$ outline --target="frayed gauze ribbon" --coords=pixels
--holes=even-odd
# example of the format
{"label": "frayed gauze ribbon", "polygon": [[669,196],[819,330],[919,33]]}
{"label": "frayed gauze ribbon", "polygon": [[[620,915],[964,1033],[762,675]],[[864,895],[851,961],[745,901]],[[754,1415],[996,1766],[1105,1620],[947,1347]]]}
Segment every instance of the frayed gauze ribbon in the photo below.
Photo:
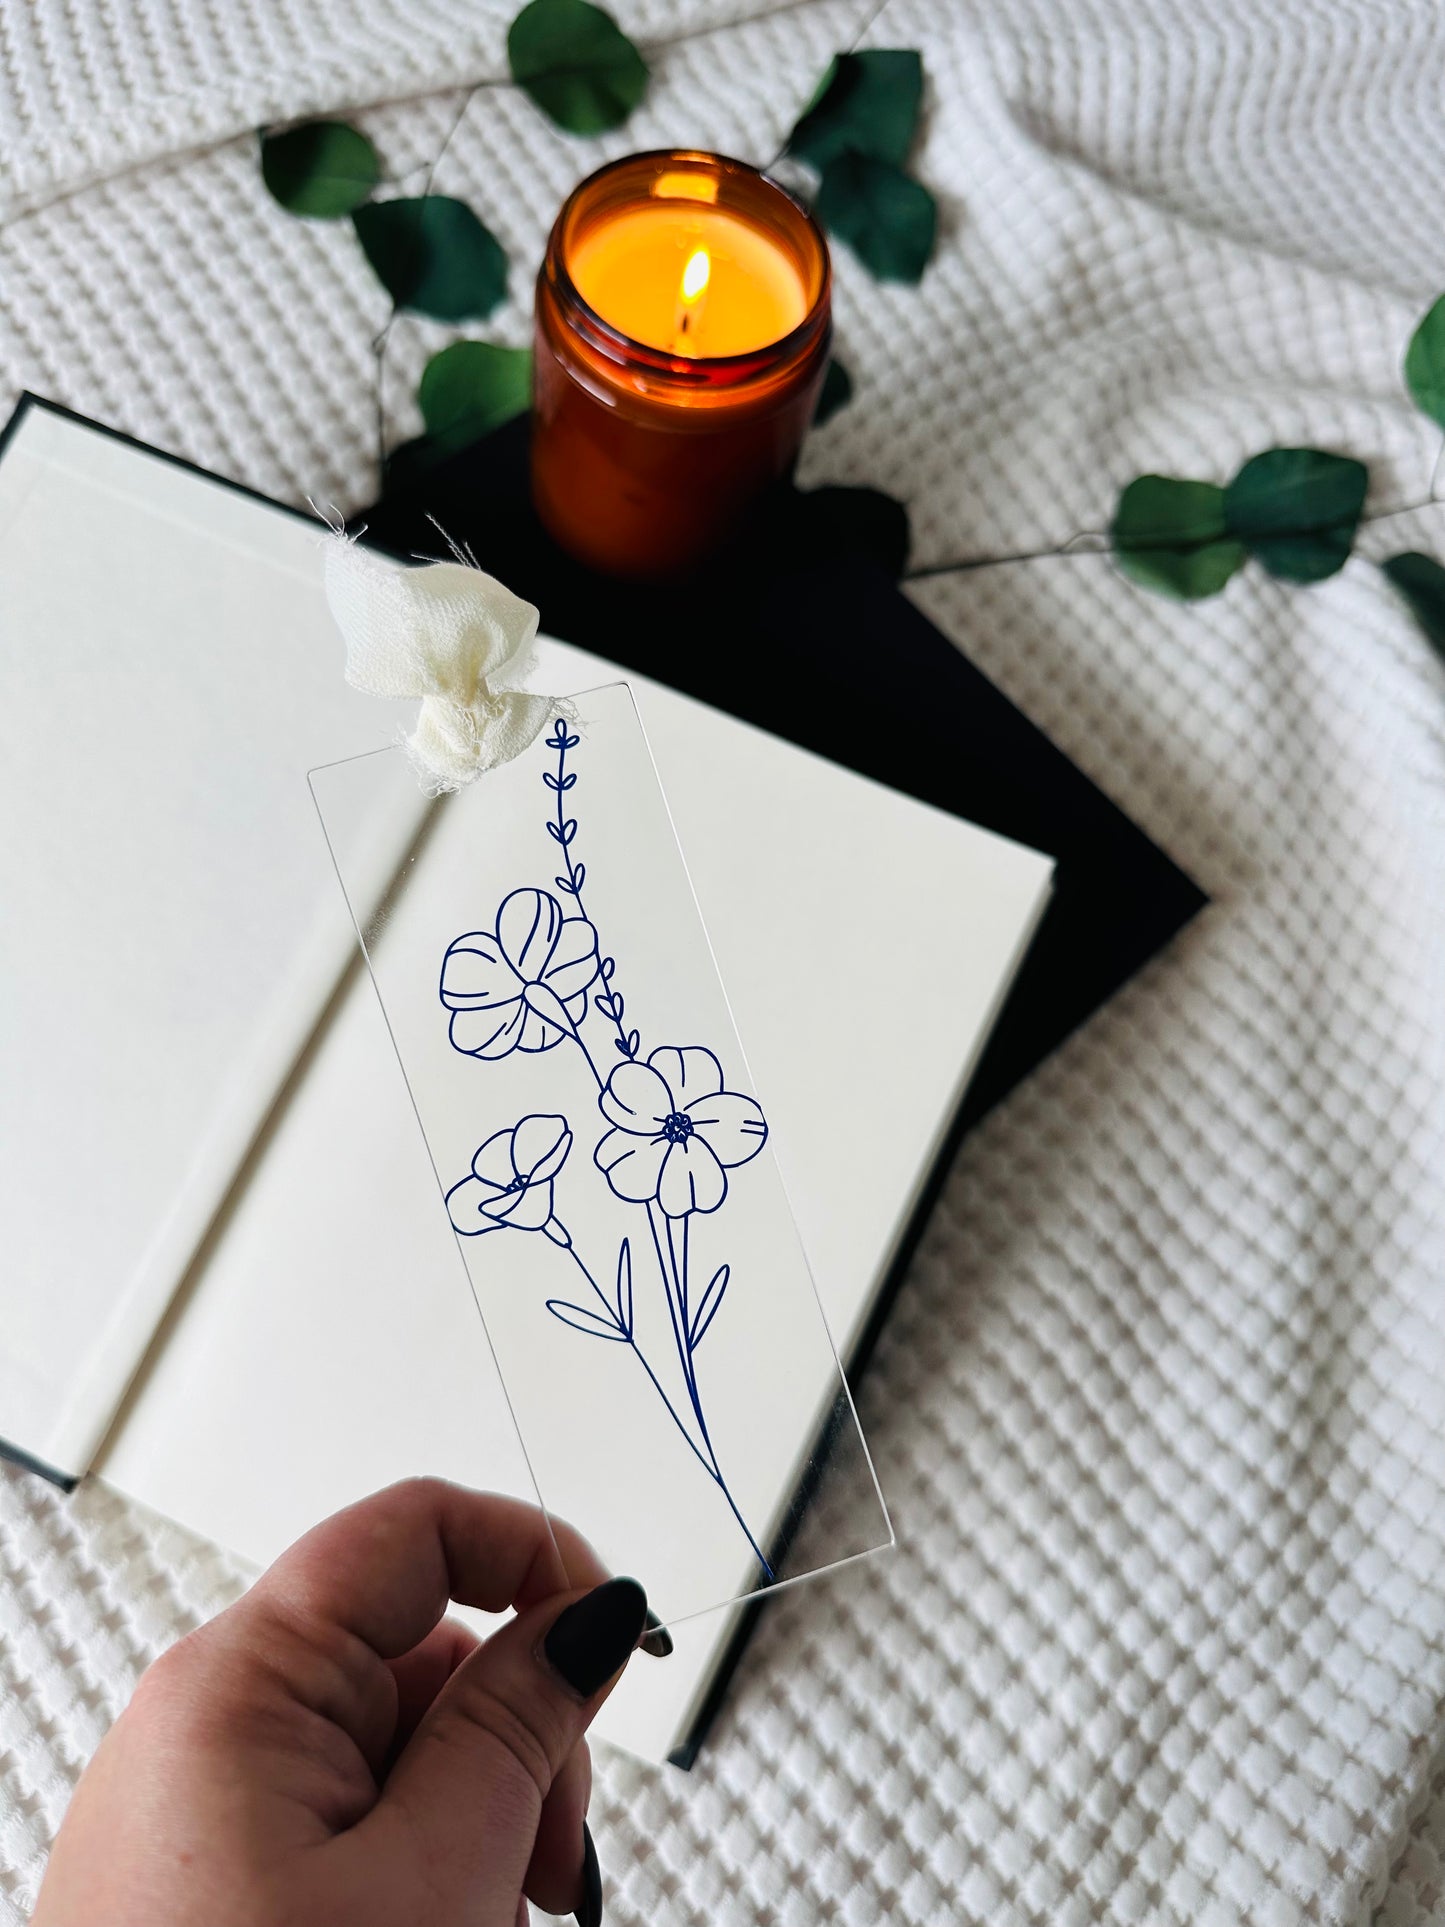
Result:
{"label": "frayed gauze ribbon", "polygon": [[554,697],[521,689],[530,668],[539,612],[480,569],[452,561],[407,568],[391,565],[344,537],[329,543],[325,576],[327,600],[347,646],[346,681],[357,690],[384,698],[421,700],[415,728],[404,743],[424,785],[432,795],[455,791],[525,750],[563,707]]}

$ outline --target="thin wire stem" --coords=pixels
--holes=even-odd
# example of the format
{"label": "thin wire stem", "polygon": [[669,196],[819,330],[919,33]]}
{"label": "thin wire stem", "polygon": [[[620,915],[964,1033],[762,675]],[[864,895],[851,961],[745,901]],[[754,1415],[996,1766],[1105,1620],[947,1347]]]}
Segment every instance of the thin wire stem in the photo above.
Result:
{"label": "thin wire stem", "polygon": [[[878,22],[891,0],[879,0],[867,15],[842,53],[849,54],[855,52],[863,38]],[[788,138],[786,136],[771,160],[764,165],[762,172],[771,173],[788,152]],[[811,0],[801,0],[801,4],[809,4]],[[768,18],[767,13],[754,18]],[[746,21],[728,24],[746,24]]]}
{"label": "thin wire stem", "polygon": [[375,386],[374,401],[378,472],[378,483],[384,473],[387,456],[385,406],[385,359],[390,336],[398,315],[397,305],[393,302],[388,318],[371,344],[375,361]]}
{"label": "thin wire stem", "polygon": [[[1108,556],[1113,552],[1110,537],[1103,531],[1080,531],[1058,547],[989,556],[968,557],[937,564],[927,564],[905,572],[900,580],[908,583],[999,566],[1051,559],[1075,559],[1092,556]],[[1445,462],[1444,444],[1432,478],[1431,493],[1422,500],[1397,505],[1356,519],[1289,529],[1270,530],[1271,541],[1325,534],[1337,530],[1365,528],[1444,505],[1434,486]],[[1130,544],[1134,552],[1185,550],[1192,545],[1176,538],[1164,537]],[[1199,548],[1221,538],[1212,535],[1193,544]]]}

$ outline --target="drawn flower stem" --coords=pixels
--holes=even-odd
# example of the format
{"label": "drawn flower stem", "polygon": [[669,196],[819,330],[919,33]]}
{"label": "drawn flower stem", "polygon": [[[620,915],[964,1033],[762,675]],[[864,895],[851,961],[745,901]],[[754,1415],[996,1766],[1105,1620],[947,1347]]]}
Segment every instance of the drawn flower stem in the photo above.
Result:
{"label": "drawn flower stem", "polygon": [[600,1091],[605,1087],[605,1080],[594,1059],[582,1034],[580,1024],[575,1021],[563,1002],[544,984],[529,984],[523,994],[527,1006],[578,1044]]}
{"label": "drawn flower stem", "polygon": [[[637,1358],[674,1422],[700,1464],[709,1476],[717,1480],[719,1476],[715,1468],[704,1455],[637,1342],[633,1334],[625,1333],[625,1340]],[[603,1307],[609,1319],[616,1323],[616,1314],[600,1285],[574,1245],[569,1244],[568,1249],[575,1263]]]}
{"label": "drawn flower stem", "polygon": [[[682,1373],[706,1457],[704,1463],[720,1490],[769,1582],[777,1575],[761,1549],[729,1489],[709,1434],[698,1386],[687,1317],[687,1281],[677,1262],[672,1223],[654,1204],[646,1206]],[[686,1252],[688,1219],[683,1219],[683,1247]],[[659,1231],[659,1216],[666,1230]]]}
{"label": "drawn flower stem", "polygon": [[605,1080],[592,1055],[578,1025],[572,1025],[570,1033],[581,1050],[589,1068],[597,1084],[599,1091],[605,1088]]}

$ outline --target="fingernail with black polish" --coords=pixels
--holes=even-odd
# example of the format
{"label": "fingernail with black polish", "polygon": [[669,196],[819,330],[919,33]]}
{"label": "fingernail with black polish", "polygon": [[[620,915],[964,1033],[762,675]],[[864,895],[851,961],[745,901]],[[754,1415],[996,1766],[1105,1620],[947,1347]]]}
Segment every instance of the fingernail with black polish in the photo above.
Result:
{"label": "fingernail with black polish", "polygon": [[579,1927],[600,1927],[604,1910],[602,1883],[596,1848],[588,1824],[583,1820],[583,1898],[574,1915]]}
{"label": "fingernail with black polish", "polygon": [[642,1651],[655,1658],[666,1657],[674,1651],[674,1644],[669,1632],[655,1613],[649,1608],[644,1623],[644,1633],[638,1644]]}
{"label": "fingernail with black polish", "polygon": [[616,1578],[597,1587],[561,1613],[545,1637],[543,1648],[548,1663],[577,1694],[588,1699],[619,1669],[636,1646],[644,1625],[647,1605],[644,1589],[631,1578]]}

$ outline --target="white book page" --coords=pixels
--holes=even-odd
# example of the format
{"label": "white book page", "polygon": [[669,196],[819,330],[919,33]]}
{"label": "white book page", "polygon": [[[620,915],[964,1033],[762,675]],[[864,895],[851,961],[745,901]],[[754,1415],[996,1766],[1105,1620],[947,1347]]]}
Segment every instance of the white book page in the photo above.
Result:
{"label": "white book page", "polygon": [[0,461],[0,1296],[0,1438],[63,1474],[82,1473],[236,1172],[348,959],[344,937],[330,921],[302,772],[311,762],[386,741],[402,713],[347,689],[321,588],[320,529],[42,409],[29,410]]}

